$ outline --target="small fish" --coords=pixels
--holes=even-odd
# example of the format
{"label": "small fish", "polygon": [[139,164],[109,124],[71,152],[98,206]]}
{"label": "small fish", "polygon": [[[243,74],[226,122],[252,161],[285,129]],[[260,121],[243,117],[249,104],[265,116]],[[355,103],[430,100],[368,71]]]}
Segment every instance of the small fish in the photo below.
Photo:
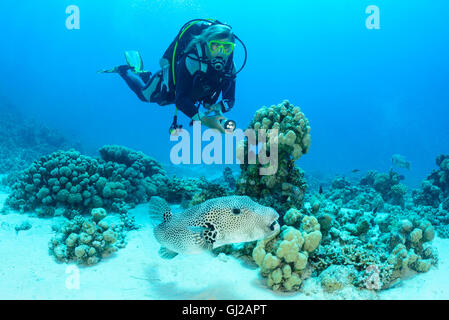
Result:
{"label": "small fish", "polygon": [[360,170],[358,169],[354,169],[350,172],[355,173],[360,172]]}
{"label": "small fish", "polygon": [[171,259],[180,253],[191,254],[201,253],[227,244],[259,240],[273,235],[280,231],[280,226],[278,222],[279,214],[272,208],[261,205],[246,196],[230,196],[211,199],[192,207],[181,213],[173,214],[165,200],[154,195],[150,200],[150,217],[154,220],[162,218],[162,222],[154,227],[154,234],[161,247],[158,254],[165,259]]}
{"label": "small fish", "polygon": [[323,192],[323,189],[321,185],[320,184],[319,193],[320,194],[324,193]]}
{"label": "small fish", "polygon": [[404,156],[403,156],[399,154],[394,154],[392,157],[392,165],[398,168],[404,168],[410,170],[410,162],[406,161]]}
{"label": "small fish", "polygon": [[376,213],[378,209],[378,207],[376,207],[374,208],[372,213],[375,214],[376,214]]}

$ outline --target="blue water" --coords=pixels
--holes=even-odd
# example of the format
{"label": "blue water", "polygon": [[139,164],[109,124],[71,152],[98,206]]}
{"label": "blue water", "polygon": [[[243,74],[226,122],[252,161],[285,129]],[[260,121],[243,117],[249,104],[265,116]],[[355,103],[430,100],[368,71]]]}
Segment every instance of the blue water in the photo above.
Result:
{"label": "blue water", "polygon": [[[110,74],[96,74],[97,70],[124,64],[123,51],[140,50],[147,70],[158,71],[158,60],[184,23],[192,18],[215,18],[232,25],[235,32],[246,44],[248,51],[248,63],[237,79],[236,104],[230,116],[244,129],[258,108],[264,105],[279,104],[284,98],[301,107],[312,127],[312,145],[309,153],[300,159],[298,164],[307,171],[344,174],[355,168],[365,171],[370,169],[389,170],[393,153],[403,154],[412,164],[412,170],[406,173],[406,183],[417,185],[435,166],[435,156],[449,152],[449,129],[447,122],[449,111],[449,48],[448,1],[332,1],[242,1],[236,0],[146,1],[142,0],[124,1],[87,0],[55,1],[4,1],[0,3],[1,64],[0,97],[14,104],[22,111],[82,142],[88,149],[95,150],[105,144],[119,144],[143,151],[163,162],[169,162],[170,144],[168,130],[173,114],[173,106],[164,107],[141,102],[118,75]],[[380,10],[380,30],[368,30],[365,25],[366,6],[376,4]],[[73,4],[80,8],[80,30],[69,30],[65,27],[66,7]],[[242,62],[242,48],[236,46],[237,66]],[[179,121],[187,126],[190,120],[182,114]]]}

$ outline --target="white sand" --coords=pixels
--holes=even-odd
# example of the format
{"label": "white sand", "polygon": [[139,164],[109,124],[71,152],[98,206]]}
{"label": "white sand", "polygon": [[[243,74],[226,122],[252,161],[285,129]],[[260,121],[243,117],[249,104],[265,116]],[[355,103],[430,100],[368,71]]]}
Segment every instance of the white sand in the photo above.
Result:
{"label": "white sand", "polygon": [[[245,265],[235,258],[224,256],[215,257],[211,255],[180,255],[171,260],[161,259],[157,254],[159,247],[151,232],[152,227],[148,222],[146,205],[141,205],[129,212],[143,228],[127,233],[128,245],[110,257],[91,267],[79,267],[79,289],[71,289],[66,286],[66,281],[73,278],[73,264],[58,263],[48,253],[48,243],[54,234],[50,226],[61,218],[44,219],[13,213],[6,215],[0,215],[0,299],[257,299],[288,299],[359,298],[364,296],[346,292],[345,296],[330,296],[319,293],[309,296],[302,294],[276,294],[265,288],[257,270]],[[439,269],[435,269],[407,280],[399,287],[379,293],[381,299],[449,299],[449,240],[436,239],[435,244],[441,254]],[[13,227],[27,219],[32,225],[31,229],[17,233]],[[6,196],[0,193],[0,209]]]}

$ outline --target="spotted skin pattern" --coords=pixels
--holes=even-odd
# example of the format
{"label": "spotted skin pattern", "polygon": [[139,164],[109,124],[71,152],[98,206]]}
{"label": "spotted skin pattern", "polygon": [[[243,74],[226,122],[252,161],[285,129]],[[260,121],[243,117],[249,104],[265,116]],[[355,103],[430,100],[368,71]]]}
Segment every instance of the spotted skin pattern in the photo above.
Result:
{"label": "spotted skin pattern", "polygon": [[270,236],[279,231],[277,220],[279,216],[274,209],[260,205],[246,196],[230,196],[211,199],[188,209],[182,213],[175,214],[163,209],[160,213],[164,215],[164,221],[155,227],[154,234],[162,247],[177,253],[200,253],[226,244],[259,240]]}

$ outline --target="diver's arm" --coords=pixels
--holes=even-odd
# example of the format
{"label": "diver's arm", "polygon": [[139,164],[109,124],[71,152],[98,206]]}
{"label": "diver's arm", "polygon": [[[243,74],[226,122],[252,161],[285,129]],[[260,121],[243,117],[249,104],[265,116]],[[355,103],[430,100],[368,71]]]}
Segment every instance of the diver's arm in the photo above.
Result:
{"label": "diver's arm", "polygon": [[234,78],[231,83],[227,89],[222,93],[222,96],[223,100],[227,100],[227,102],[230,110],[234,105],[235,101],[235,95],[236,81]]}
{"label": "diver's arm", "polygon": [[148,102],[147,98],[143,95],[142,91],[145,86],[145,84],[141,78],[136,74],[132,72],[130,67],[126,65],[122,66],[120,66],[118,71],[119,75],[123,78],[130,88],[138,97],[141,101]]}
{"label": "diver's arm", "polygon": [[175,101],[176,107],[189,117],[193,119],[195,115],[198,115],[198,110],[193,100],[190,95],[193,89],[193,78],[190,70],[187,69],[186,62],[185,58],[178,63],[176,70],[176,94]]}

